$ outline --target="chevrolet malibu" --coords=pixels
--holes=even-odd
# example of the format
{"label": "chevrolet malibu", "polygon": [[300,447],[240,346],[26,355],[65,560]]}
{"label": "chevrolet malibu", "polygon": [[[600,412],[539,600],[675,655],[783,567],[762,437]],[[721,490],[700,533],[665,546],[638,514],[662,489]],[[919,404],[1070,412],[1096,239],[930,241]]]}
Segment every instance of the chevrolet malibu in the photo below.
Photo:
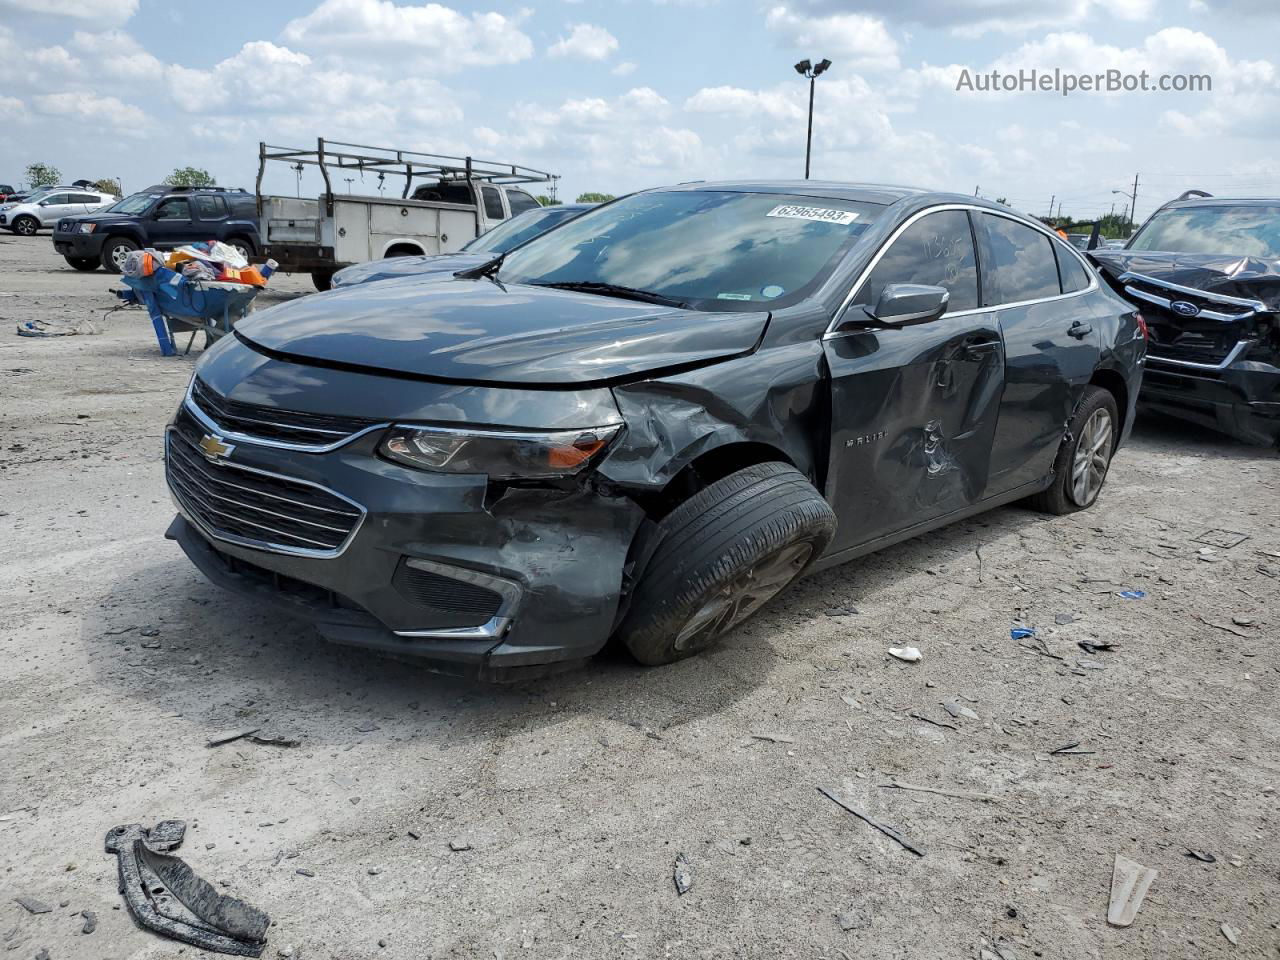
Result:
{"label": "chevrolet malibu", "polygon": [[415,656],[439,671],[509,680],[582,662],[614,638],[646,665],[674,662],[715,644],[798,578],[1005,503],[1022,500],[1056,515],[1091,507],[1132,421],[1146,346],[1144,321],[1073,248],[1037,222],[980,199],[892,187],[805,181],[684,185],[626,196],[455,277],[352,286],[256,312],[204,356],[166,435],[166,477],[179,512],[168,533],[211,581],[309,619],[330,640]]}

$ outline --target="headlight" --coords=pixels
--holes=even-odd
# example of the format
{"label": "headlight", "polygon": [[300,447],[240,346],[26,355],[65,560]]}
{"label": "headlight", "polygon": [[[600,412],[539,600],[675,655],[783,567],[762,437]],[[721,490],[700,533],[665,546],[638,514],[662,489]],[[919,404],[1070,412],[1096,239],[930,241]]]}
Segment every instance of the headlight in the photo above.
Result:
{"label": "headlight", "polygon": [[485,474],[497,480],[551,478],[576,474],[601,455],[621,429],[620,425],[547,432],[460,430],[446,428],[397,426],[392,428],[380,446],[380,452],[390,459],[419,469],[456,474]]}
{"label": "headlight", "polygon": [[97,225],[94,223],[81,223],[78,228],[78,233],[87,234],[93,233]]}

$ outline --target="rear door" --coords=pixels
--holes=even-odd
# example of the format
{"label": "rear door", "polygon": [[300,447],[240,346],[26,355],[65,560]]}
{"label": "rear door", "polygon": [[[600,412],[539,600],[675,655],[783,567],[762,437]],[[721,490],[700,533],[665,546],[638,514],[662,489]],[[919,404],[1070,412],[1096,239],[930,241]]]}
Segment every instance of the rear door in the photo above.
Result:
{"label": "rear door", "polygon": [[931,322],[890,328],[876,326],[828,334],[823,344],[830,375],[832,428],[827,493],[839,520],[833,552],[863,544],[969,506],[981,498],[987,486],[988,467],[1004,376],[1003,348],[994,311],[982,309],[970,216],[962,208],[931,211],[909,220],[889,242],[854,293],[844,317],[854,317],[875,302],[885,283],[919,283],[943,286],[952,293],[948,313]]}
{"label": "rear door", "polygon": [[1094,327],[1095,317],[1085,293],[1094,282],[1065,244],[1047,233],[1011,217],[985,211],[974,214],[982,266],[984,304],[996,312],[1006,354],[1005,384],[993,450],[988,495],[997,495],[1043,478],[1051,468],[1077,398],[1098,366],[1100,333]]}
{"label": "rear door", "polygon": [[194,236],[189,239],[223,239],[223,223],[230,216],[227,202],[224,197],[212,194],[198,194],[192,198],[196,223],[193,223],[192,232],[201,234],[198,238]]}
{"label": "rear door", "polygon": [[84,206],[75,202],[75,195],[71,193],[56,193],[48,196],[37,204],[38,218],[43,225],[48,226],[55,225],[61,217],[79,215],[84,213]]}

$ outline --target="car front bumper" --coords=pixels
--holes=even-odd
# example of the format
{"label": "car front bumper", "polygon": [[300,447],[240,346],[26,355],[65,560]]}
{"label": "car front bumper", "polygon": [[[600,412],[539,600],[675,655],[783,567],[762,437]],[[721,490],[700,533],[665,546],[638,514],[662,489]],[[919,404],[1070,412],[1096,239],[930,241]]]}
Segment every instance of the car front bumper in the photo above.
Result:
{"label": "car front bumper", "polygon": [[1280,439],[1280,367],[1258,360],[1239,360],[1219,370],[1200,370],[1168,363],[1149,355],[1139,398],[1140,407],[1202,425],[1248,443],[1266,446],[1275,445]]}
{"label": "car front bumper", "polygon": [[[238,443],[231,458],[196,464],[191,455],[206,428],[185,405],[166,432],[166,474],[179,514],[167,533],[212,582],[241,594],[270,600],[277,607],[313,623],[328,640],[416,657],[440,672],[498,680],[516,679],[580,662],[599,651],[614,628],[629,551],[645,515],[625,497],[606,495],[579,483],[567,488],[493,488],[484,477],[431,474],[388,462],[375,454],[383,431],[377,429],[323,455]],[[235,519],[302,530],[277,516],[301,514],[291,500],[263,500],[251,491],[275,477],[329,491],[362,512],[341,543],[316,549],[264,544],[273,534]],[[246,510],[242,503],[269,504],[281,512]]]}
{"label": "car front bumper", "polygon": [[55,230],[52,240],[56,252],[64,257],[91,258],[96,258],[100,256],[104,237],[96,232],[87,234],[83,234],[76,232],[64,232]]}

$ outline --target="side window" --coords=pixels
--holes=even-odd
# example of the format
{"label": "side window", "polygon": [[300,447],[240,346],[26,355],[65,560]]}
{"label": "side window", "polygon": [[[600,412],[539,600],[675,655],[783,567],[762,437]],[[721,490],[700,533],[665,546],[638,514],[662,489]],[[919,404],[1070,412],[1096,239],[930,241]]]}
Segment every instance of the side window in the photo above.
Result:
{"label": "side window", "polygon": [[508,189],[507,194],[508,203],[512,217],[529,209],[535,209],[540,206],[537,200],[524,191]]}
{"label": "side window", "polygon": [[44,202],[51,206],[68,204],[72,202],[71,195],[65,194],[55,194],[44,198]]}
{"label": "side window", "polygon": [[486,219],[492,220],[501,220],[505,218],[500,195],[497,188],[490,186],[482,186],[482,192]]}
{"label": "side window", "polygon": [[78,194],[73,196],[70,202],[88,204],[96,204],[105,202],[105,200],[94,194]]}
{"label": "side window", "polygon": [[1076,256],[1060,246],[1056,248],[1061,285],[1063,293],[1070,293],[1086,289],[1090,284],[1090,278],[1086,269]]}
{"label": "side window", "polygon": [[928,214],[908,227],[885,252],[853,300],[869,306],[875,305],[885,284],[908,283],[942,286],[951,293],[947,312],[976,308],[978,304],[977,274],[972,234],[967,212],[956,210]]}
{"label": "side window", "polygon": [[1061,293],[1057,264],[1051,240],[1043,233],[1005,217],[983,213],[978,218],[985,240],[983,279],[984,305],[996,305],[1055,296]]}
{"label": "side window", "polygon": [[163,200],[156,208],[155,217],[160,220],[187,220],[191,219],[189,202],[187,198],[179,197],[171,197]]}
{"label": "side window", "polygon": [[227,217],[227,212],[225,202],[222,197],[211,195],[199,195],[195,198],[197,212],[201,220],[218,220]]}

